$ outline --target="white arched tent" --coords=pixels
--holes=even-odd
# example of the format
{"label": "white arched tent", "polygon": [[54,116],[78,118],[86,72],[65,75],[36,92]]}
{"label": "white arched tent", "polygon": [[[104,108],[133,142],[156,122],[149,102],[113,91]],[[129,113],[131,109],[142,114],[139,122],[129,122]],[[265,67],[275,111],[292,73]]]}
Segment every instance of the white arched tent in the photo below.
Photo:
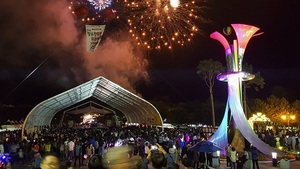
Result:
{"label": "white arched tent", "polygon": [[51,125],[52,118],[59,112],[83,101],[90,98],[94,98],[107,105],[123,113],[126,118],[128,123],[135,123],[151,125],[162,125],[163,123],[162,119],[158,111],[152,104],[140,97],[130,92],[118,85],[112,82],[101,76],[96,78],[62,93],[61,93],[42,102],[37,105],[30,111],[25,120],[22,129],[22,135],[24,135],[25,130],[30,133],[30,132],[34,131],[34,126],[44,126]]}

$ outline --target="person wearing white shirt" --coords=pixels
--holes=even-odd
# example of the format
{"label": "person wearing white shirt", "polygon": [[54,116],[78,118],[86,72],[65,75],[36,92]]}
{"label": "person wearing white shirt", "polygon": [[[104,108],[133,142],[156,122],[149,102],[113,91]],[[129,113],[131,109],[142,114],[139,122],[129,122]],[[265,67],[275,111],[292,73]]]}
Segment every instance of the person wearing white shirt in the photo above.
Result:
{"label": "person wearing white shirt", "polygon": [[73,159],[74,155],[75,142],[72,140],[68,142],[68,148],[69,150],[68,159],[71,160]]}
{"label": "person wearing white shirt", "polygon": [[144,144],[145,146],[144,147],[145,157],[144,157],[145,159],[148,155],[148,151],[150,150],[149,145],[150,144],[147,140]]}
{"label": "person wearing white shirt", "polygon": [[233,148],[232,146],[230,154],[231,166],[230,165],[231,169],[236,169],[237,155],[237,153],[234,146]]}
{"label": "person wearing white shirt", "polygon": [[2,141],[0,143],[0,154],[4,154],[4,147]]}
{"label": "person wearing white shirt", "polygon": [[175,155],[177,152],[176,146],[174,145],[171,146],[173,147],[170,147],[168,151],[170,155],[174,161],[175,163],[175,160],[176,162]]}

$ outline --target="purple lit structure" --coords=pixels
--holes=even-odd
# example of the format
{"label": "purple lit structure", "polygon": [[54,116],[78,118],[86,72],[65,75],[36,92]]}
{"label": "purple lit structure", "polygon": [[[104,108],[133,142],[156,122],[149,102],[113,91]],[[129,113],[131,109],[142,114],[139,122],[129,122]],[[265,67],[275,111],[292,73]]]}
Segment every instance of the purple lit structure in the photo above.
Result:
{"label": "purple lit structure", "polygon": [[225,149],[228,143],[228,135],[227,131],[229,110],[230,110],[234,123],[235,128],[240,131],[243,137],[246,139],[261,152],[268,155],[272,155],[272,152],[275,152],[279,155],[283,155],[283,153],[277,149],[274,148],[265,143],[255,134],[247,120],[245,116],[244,111],[242,107],[242,81],[252,80],[255,76],[249,73],[242,71],[242,63],[246,47],[249,41],[259,29],[254,26],[242,24],[233,24],[231,25],[234,30],[236,34],[237,39],[233,40],[233,45],[230,45],[224,36],[218,32],[215,32],[210,35],[211,38],[219,41],[223,46],[225,50],[226,59],[227,65],[227,72],[221,74],[217,76],[218,80],[228,82],[228,98],[224,116],[220,126],[213,136],[208,140],[213,142],[222,148]]}

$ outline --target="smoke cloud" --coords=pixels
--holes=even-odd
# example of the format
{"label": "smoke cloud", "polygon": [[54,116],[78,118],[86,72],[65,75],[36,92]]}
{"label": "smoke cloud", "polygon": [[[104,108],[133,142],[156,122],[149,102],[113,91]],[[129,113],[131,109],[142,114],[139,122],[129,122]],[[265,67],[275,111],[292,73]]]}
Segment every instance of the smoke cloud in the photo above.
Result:
{"label": "smoke cloud", "polygon": [[75,86],[97,77],[102,76],[135,93],[134,84],[141,79],[147,80],[148,75],[146,70],[148,63],[141,51],[137,51],[126,37],[114,38],[106,37],[97,48],[95,52],[91,53],[87,52],[86,48],[84,27],[78,26],[78,21],[74,16],[69,9],[69,2],[65,0],[32,0],[28,1],[22,0],[11,0],[1,2],[0,7],[0,81],[8,81],[14,77],[24,78],[41,63],[45,61],[32,75],[37,74],[42,74],[37,83],[44,83],[44,85],[54,84],[68,89]]}

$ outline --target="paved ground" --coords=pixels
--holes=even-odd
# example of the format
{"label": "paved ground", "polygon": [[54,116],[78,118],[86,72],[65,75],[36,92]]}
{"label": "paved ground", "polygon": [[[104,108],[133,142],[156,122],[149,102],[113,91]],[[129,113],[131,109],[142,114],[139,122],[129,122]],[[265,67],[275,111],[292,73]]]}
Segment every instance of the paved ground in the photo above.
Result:
{"label": "paved ground", "polygon": [[[272,165],[272,161],[259,161],[259,165],[260,169],[280,169],[278,168],[283,169],[300,169],[300,162],[299,160],[297,161],[291,161],[290,164],[290,168],[280,168],[280,164],[277,165],[277,167],[275,167]],[[214,167],[217,169],[227,169],[225,161],[221,161],[221,165],[218,167]]]}
{"label": "paved ground", "polygon": [[[296,161],[291,161],[290,164],[290,168],[280,168],[280,167],[279,163],[277,167],[275,167],[272,165],[272,161],[260,161],[259,163],[260,169],[300,169],[300,161],[298,160]],[[13,164],[13,169],[32,169],[30,165]],[[211,168],[209,169],[227,169],[225,161],[221,160],[220,165],[219,167]],[[87,169],[87,166],[83,166],[81,167],[76,167],[73,169]],[[185,168],[181,165],[180,164],[180,169],[184,169]],[[151,165],[150,167],[149,165],[149,169],[152,169]]]}

